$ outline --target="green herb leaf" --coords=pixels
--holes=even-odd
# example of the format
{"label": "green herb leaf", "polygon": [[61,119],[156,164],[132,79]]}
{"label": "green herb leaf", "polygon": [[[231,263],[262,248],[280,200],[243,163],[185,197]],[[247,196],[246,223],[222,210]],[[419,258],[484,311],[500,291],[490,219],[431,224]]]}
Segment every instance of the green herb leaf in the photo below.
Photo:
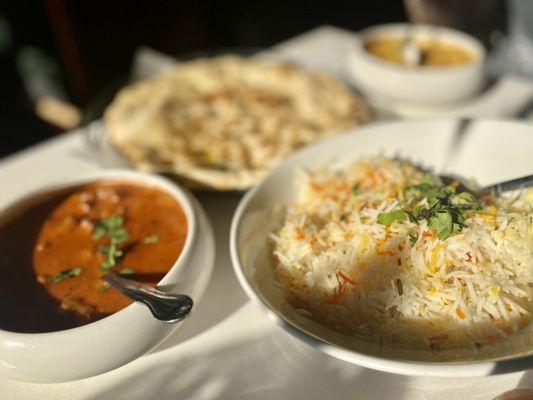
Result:
{"label": "green herb leaf", "polygon": [[444,240],[450,236],[453,231],[453,222],[451,214],[448,212],[438,212],[429,218],[428,223],[429,228],[433,230],[437,233],[439,239]]}
{"label": "green herb leaf", "polygon": [[118,215],[108,218],[104,219],[103,218],[95,228],[93,232],[93,240],[97,240],[101,239],[106,236],[110,238],[112,242],[117,244],[121,244],[129,240],[129,234],[125,228],[123,228],[124,218]]}
{"label": "green herb leaf", "polygon": [[403,284],[401,280],[399,279],[396,280],[396,284],[398,292],[398,293],[400,296],[403,295]]}
{"label": "green herb leaf", "polygon": [[[444,240],[452,234],[460,232],[464,227],[465,222],[470,212],[482,209],[482,207],[478,200],[471,193],[463,192],[456,194],[456,189],[452,186],[438,186],[429,182],[424,182],[418,184],[406,186],[404,196],[407,200],[402,206],[408,214],[411,222],[418,222],[424,219],[428,220],[428,226],[437,233],[439,239]],[[427,202],[427,206],[422,207],[418,205],[424,198]]]}
{"label": "green herb leaf", "polygon": [[109,218],[103,219],[101,220],[101,224],[105,227],[109,229],[114,229],[122,227],[122,226],[124,222],[124,218],[120,215],[116,215]]}
{"label": "green herb leaf", "polygon": [[458,210],[455,214],[454,223],[456,223],[462,227],[467,217],[467,213],[464,211],[462,211]]}
{"label": "green herb leaf", "polygon": [[455,196],[455,198],[468,202],[477,202],[477,201],[474,196],[474,195],[468,192],[461,192]]}
{"label": "green herb leaf", "polygon": [[54,284],[73,277],[78,276],[83,272],[83,268],[76,267],[61,272],[56,275],[50,279],[50,282]]}
{"label": "green herb leaf", "polygon": [[414,199],[416,201],[426,198],[430,207],[430,208],[439,203],[448,203],[450,196],[455,193],[455,189],[450,186],[442,186],[440,187],[430,183],[421,183],[414,185],[410,185],[406,187],[406,193],[411,195]]}
{"label": "green herb leaf", "polygon": [[118,228],[116,229],[112,229],[108,230],[107,235],[110,239],[111,239],[112,243],[120,244],[124,243],[128,241],[130,237],[129,234],[126,229],[122,228]]}
{"label": "green herb leaf", "polygon": [[149,244],[154,244],[159,242],[160,238],[160,237],[156,235],[153,235],[149,236],[144,239],[144,243]]}
{"label": "green herb leaf", "polygon": [[459,223],[454,222],[453,224],[452,233],[456,233],[460,232],[463,228],[463,225]]}
{"label": "green herb leaf", "polygon": [[357,195],[361,193],[361,189],[359,184],[355,184],[352,188],[351,191],[353,195]]}
{"label": "green herb leaf", "polygon": [[423,183],[408,185],[407,188],[410,189],[414,189],[419,191],[423,193],[424,194],[434,189],[436,189],[436,185],[433,182],[425,180],[427,181],[421,182]]}
{"label": "green herb leaf", "polygon": [[104,270],[109,270],[113,268],[114,264],[112,264],[108,261],[106,260],[101,263],[100,268]]}
{"label": "green herb leaf", "polygon": [[398,221],[407,220],[408,218],[407,214],[402,210],[398,210],[387,213],[381,213],[378,215],[377,222],[383,225],[389,225],[393,223]]}
{"label": "green herb leaf", "polygon": [[108,246],[102,245],[98,248],[98,252],[103,255],[107,255],[109,253],[110,247]]}
{"label": "green herb leaf", "polygon": [[411,222],[416,223],[417,221],[416,217],[415,216],[414,212],[405,211],[408,217],[408,220]]}
{"label": "green herb leaf", "polygon": [[97,225],[94,230],[93,232],[92,239],[96,241],[102,239],[105,235],[106,237],[106,230],[103,226],[99,225]]}
{"label": "green herb leaf", "polygon": [[430,175],[423,175],[421,179],[421,183],[424,184],[434,185],[435,184],[433,179],[432,179]]}
{"label": "green herb leaf", "polygon": [[98,252],[101,254],[106,256],[106,260],[101,263],[100,267],[104,270],[110,270],[115,266],[123,255],[123,250],[119,249],[118,245],[125,243],[131,238],[128,232],[123,226],[124,222],[124,218],[119,215],[108,218],[103,218],[95,228],[93,234],[93,239],[98,240],[108,236],[111,243],[110,245],[103,245],[99,247]]}
{"label": "green herb leaf", "polygon": [[417,242],[418,238],[418,235],[414,234],[410,234],[409,236],[409,240],[411,244],[412,245],[413,245]]}
{"label": "green herb leaf", "polygon": [[134,274],[134,270],[130,268],[125,268],[119,271],[118,272],[119,275],[130,275]]}

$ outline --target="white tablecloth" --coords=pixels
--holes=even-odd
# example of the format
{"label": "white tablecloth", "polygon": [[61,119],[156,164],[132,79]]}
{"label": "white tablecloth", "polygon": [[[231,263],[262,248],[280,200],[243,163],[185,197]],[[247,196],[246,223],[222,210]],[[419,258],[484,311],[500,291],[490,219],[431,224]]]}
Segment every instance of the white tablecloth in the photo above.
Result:
{"label": "white tablecloth", "polygon": [[[211,218],[217,241],[217,262],[206,294],[184,326],[151,353],[121,368],[99,376],[79,381],[59,384],[29,384],[0,379],[0,399],[126,399],[130,400],[143,399],[310,399],[487,399],[518,386],[533,386],[533,371],[473,379],[447,379],[408,377],[379,372],[356,366],[333,358],[296,340],[277,326],[248,300],[235,278],[229,259],[228,248],[229,221],[240,196],[223,194],[200,194],[199,198]],[[81,130],[60,137],[0,161],[0,186],[13,198],[26,189],[75,175],[110,167],[86,144]],[[325,69],[341,77],[344,73],[342,55],[354,34],[325,26],[298,37],[276,47],[276,53],[313,67]]]}

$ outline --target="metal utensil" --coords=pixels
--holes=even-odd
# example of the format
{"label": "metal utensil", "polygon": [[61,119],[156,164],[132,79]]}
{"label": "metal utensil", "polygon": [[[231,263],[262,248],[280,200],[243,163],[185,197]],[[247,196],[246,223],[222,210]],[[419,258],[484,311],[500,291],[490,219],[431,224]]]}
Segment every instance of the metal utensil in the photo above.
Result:
{"label": "metal utensil", "polygon": [[497,196],[509,191],[524,189],[531,187],[533,187],[533,175],[529,175],[504,181],[484,187],[480,187],[471,182],[467,182],[464,177],[453,174],[436,174],[432,169],[410,160],[397,154],[392,159],[402,162],[405,161],[410,162],[420,170],[436,179],[443,185],[449,185],[454,184],[457,192],[469,192],[477,197],[481,197],[485,195],[493,195]]}
{"label": "metal utensil", "polygon": [[468,184],[463,181],[460,177],[452,175],[437,175],[443,185],[449,185],[455,182],[457,185],[456,190],[459,192],[468,192],[478,197],[486,195],[495,195],[497,196],[505,192],[533,187],[533,175],[530,175],[501,182],[481,188],[473,188]]}
{"label": "metal utensil", "polygon": [[142,303],[148,307],[155,318],[164,322],[173,323],[180,321],[191,311],[193,304],[193,300],[188,296],[180,294],[174,294],[166,293],[151,287],[126,278],[120,277],[115,274],[109,274],[101,278],[111,286],[132,300]]}

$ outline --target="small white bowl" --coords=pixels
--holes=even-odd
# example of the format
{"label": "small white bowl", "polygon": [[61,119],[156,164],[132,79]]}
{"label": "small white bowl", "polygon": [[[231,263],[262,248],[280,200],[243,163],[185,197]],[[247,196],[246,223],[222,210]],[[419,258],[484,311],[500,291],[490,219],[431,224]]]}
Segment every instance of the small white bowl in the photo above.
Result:
{"label": "small white bowl", "polygon": [[297,311],[289,302],[280,285],[276,283],[272,266],[270,233],[281,227],[286,208],[297,201],[299,188],[296,178],[302,169],[312,169],[325,164],[339,167],[362,156],[382,154],[389,156],[399,155],[439,172],[446,171],[467,177],[474,177],[482,186],[528,174],[533,170],[533,161],[530,151],[533,145],[530,125],[503,121],[475,121],[469,128],[468,135],[459,151],[454,166],[447,165],[447,153],[454,140],[459,120],[414,120],[369,125],[309,146],[295,153],[276,168],[243,197],[234,215],[230,235],[230,249],[233,266],[240,283],[249,297],[260,305],[262,310],[285,330],[299,339],[333,356],[354,364],[383,371],[410,375],[452,377],[481,376],[529,369],[533,367],[533,323],[523,332],[507,340],[477,348],[455,349],[441,353],[432,351],[429,347],[424,349],[402,348],[389,345],[380,346],[360,338],[341,333],[317,322]]}
{"label": "small white bowl", "polygon": [[[0,376],[26,382],[62,382],[94,376],[124,365],[147,352],[162,341],[186,320],[173,324],[167,324],[155,319],[144,305],[134,303],[105,318],[83,326],[55,332],[30,334],[12,332],[0,330]],[[161,177],[144,173],[118,170],[95,174],[50,186],[39,188],[20,199],[30,198],[37,194],[77,186],[81,184],[99,181],[117,181],[144,184],[157,187],[172,195],[180,204],[185,214],[188,225],[187,237],[182,252],[170,270],[159,283],[172,293],[183,293],[189,295],[196,303],[204,292],[211,274],[214,261],[214,240],[211,226],[202,208],[190,193],[173,183]]]}
{"label": "small white bowl", "polygon": [[[462,32],[442,27],[422,25],[398,24],[386,24],[365,29],[359,32],[356,40],[347,53],[348,76],[352,83],[368,96],[378,101],[403,101],[415,104],[443,104],[465,99],[474,95],[480,91],[484,84],[484,62],[486,53],[482,44],[476,39]],[[404,38],[409,34],[412,38],[431,39],[436,39],[442,42],[452,44],[471,52],[474,56],[474,60],[468,64],[452,66],[410,67],[389,62],[371,54],[363,46],[369,40],[392,38]]]}

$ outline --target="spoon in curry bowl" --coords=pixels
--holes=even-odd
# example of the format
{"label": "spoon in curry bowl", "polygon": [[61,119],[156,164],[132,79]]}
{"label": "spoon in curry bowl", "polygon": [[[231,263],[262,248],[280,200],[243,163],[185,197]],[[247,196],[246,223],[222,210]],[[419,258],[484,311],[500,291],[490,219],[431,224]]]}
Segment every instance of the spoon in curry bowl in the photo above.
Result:
{"label": "spoon in curry bowl", "polygon": [[151,287],[132,280],[120,277],[115,274],[109,274],[101,278],[111,286],[132,300],[142,303],[147,306],[155,318],[167,323],[173,323],[181,321],[191,310],[193,305],[193,301],[189,296],[181,294],[174,294],[166,293]]}

